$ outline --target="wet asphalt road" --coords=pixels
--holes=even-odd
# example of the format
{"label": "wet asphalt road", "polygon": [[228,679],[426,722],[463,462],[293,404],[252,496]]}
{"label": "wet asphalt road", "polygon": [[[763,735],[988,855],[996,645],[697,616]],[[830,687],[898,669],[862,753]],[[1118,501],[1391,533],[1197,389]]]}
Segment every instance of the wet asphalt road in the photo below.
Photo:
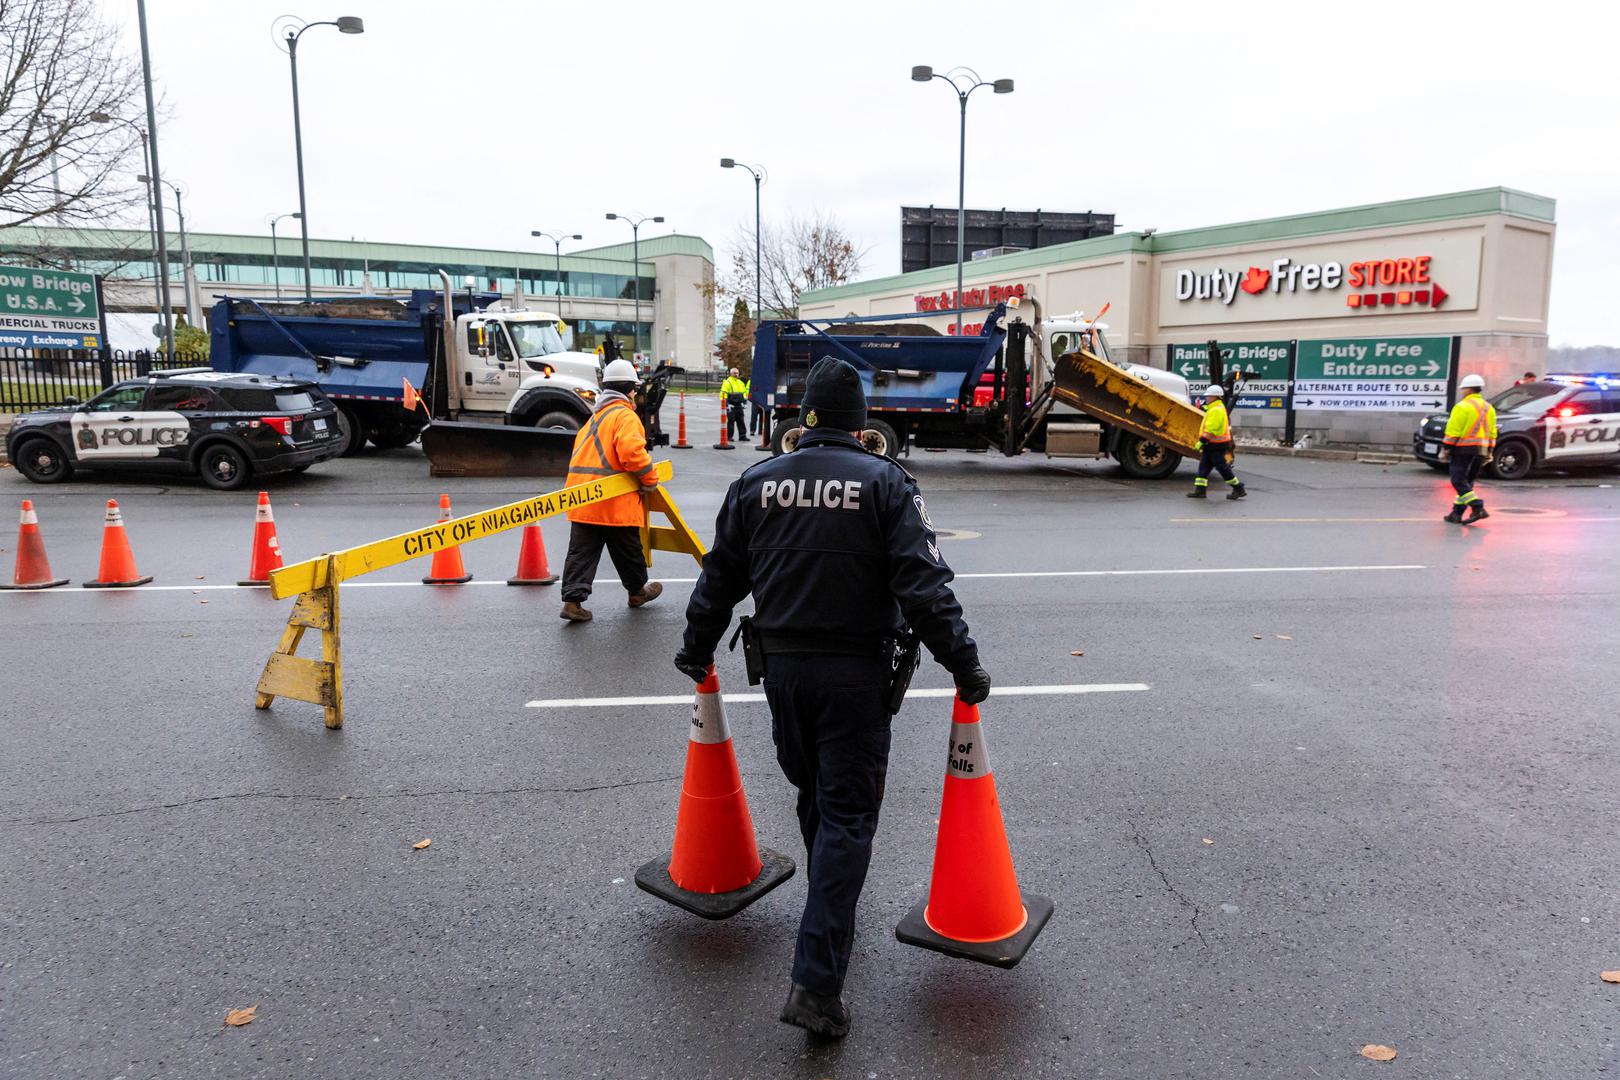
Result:
{"label": "wet asphalt road", "polygon": [[[36,499],[54,567],[74,588],[0,597],[4,751],[0,776],[0,1076],[13,1077],[1277,1077],[1588,1077],[1620,1074],[1620,989],[1598,978],[1620,964],[1615,700],[1620,476],[1583,475],[1487,489],[1493,519],[1466,531],[1440,523],[1450,490],[1427,468],[1240,457],[1253,496],[1243,504],[1183,500],[1186,482],[1129,483],[1108,466],[949,454],[913,458],[986,664],[999,685],[1143,683],[1145,691],[990,699],[984,726],[1022,885],[1055,898],[1057,913],[1020,968],[1000,972],[899,945],[891,929],[928,888],[949,704],[913,699],[897,717],[889,787],[847,991],[857,1024],[844,1044],[821,1045],[776,1022],[804,887],[801,875],[729,923],[705,924],[634,889],[634,868],[668,849],[686,735],[686,707],[525,708],[530,700],[681,693],[689,686],[670,665],[694,566],[660,553],[665,599],[632,613],[613,582],[599,584],[593,625],[564,626],[552,589],[343,587],[347,727],[325,732],[317,707],[286,701],[257,713],[251,689],[288,609],[262,592],[224,588],[246,571],[253,496],[109,478],[39,489],[0,469],[0,496]],[[326,465],[269,486],[289,560],[431,522],[442,489],[463,513],[532,491],[528,481],[436,481],[409,449]],[[800,859],[789,789],[776,770],[763,705],[736,703],[729,710],[759,839]],[[693,426],[702,450],[672,454],[681,509],[706,534],[727,479],[760,455],[709,451],[713,432]],[[105,498],[120,498],[139,565],[162,589],[89,593]],[[502,581],[515,563],[515,532],[464,549],[479,581]],[[417,562],[362,579],[410,582],[426,570]],[[1398,1047],[1389,1066],[1356,1056],[1366,1042]],[[254,1024],[225,1029],[226,1010],[256,1004]],[[553,565],[561,565],[564,528],[544,527]],[[741,659],[726,655],[721,680],[742,689]],[[944,672],[925,665],[917,686],[946,687]]]}

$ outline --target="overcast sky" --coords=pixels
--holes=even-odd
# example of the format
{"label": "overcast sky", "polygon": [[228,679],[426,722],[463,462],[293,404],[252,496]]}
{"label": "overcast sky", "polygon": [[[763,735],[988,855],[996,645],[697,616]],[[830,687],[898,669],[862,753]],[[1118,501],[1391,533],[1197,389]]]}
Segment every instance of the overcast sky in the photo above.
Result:
{"label": "overcast sky", "polygon": [[[185,185],[193,230],[267,233],[266,214],[297,209],[287,56],[273,42],[271,23],[288,10],[311,21],[351,14],[365,18],[363,36],[311,29],[299,50],[312,236],[491,247],[528,246],[531,228],[584,233],[584,247],[629,239],[629,228],[605,212],[664,214],[671,229],[703,236],[723,255],[753,204],[747,174],[717,168],[721,156],[766,164],[765,218],[820,209],[834,215],[867,251],[863,277],[898,272],[900,204],[955,205],[958,109],[945,85],[911,83],[911,65],[973,65],[986,79],[1015,78],[1013,95],[975,94],[968,109],[968,206],[1114,211],[1122,228],[1184,228],[1498,185],[1556,198],[1558,223],[1551,333],[1553,344],[1620,344],[1616,259],[1620,252],[1620,7],[1605,3],[1432,3],[976,2],[669,3],[632,0],[605,3],[379,0],[147,0],[155,78],[169,111],[159,130],[164,175]],[[101,0],[137,51],[133,0]]]}

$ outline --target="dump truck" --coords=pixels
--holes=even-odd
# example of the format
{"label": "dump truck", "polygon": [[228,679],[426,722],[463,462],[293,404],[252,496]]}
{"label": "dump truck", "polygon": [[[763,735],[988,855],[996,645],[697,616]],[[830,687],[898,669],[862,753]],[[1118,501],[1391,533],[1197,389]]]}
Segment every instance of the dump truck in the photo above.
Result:
{"label": "dump truck", "polygon": [[868,423],[863,438],[869,450],[897,457],[913,448],[995,450],[1009,457],[1031,452],[1066,458],[1114,458],[1129,477],[1155,479],[1172,475],[1184,455],[1195,455],[1203,415],[1190,401],[1186,380],[1173,373],[1112,360],[1100,323],[1075,315],[1032,325],[1000,303],[991,309],[978,336],[949,336],[914,321],[934,313],[839,318],[766,320],[756,330],[751,397],[772,419],[772,453],[789,452],[797,442],[799,409],[809,368],[826,355],[849,361],[859,373],[868,399]]}
{"label": "dump truck", "polygon": [[[442,290],[414,289],[407,298],[349,297],[273,301],[222,296],[212,310],[210,363],[217,371],[300,378],[318,384],[340,407],[347,453],[357,451],[368,439],[379,448],[401,448],[417,438],[429,421],[577,431],[589,417],[599,383],[600,357],[568,348],[563,324],[553,312],[524,310],[501,303],[498,293],[453,290],[441,271]],[[420,392],[424,408],[405,408],[406,383]]]}

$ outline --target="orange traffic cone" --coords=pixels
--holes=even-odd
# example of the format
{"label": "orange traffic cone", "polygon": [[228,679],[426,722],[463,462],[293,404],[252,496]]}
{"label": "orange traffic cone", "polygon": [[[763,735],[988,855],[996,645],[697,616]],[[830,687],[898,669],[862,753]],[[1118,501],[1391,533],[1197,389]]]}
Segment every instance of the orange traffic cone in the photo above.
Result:
{"label": "orange traffic cone", "polygon": [[20,525],[18,537],[13,583],[8,585],[0,584],[0,589],[27,590],[37,590],[68,584],[68,579],[53,578],[38,524],[38,518],[30,499],[21,501]]}
{"label": "orange traffic cone", "polygon": [[236,583],[244,586],[268,584],[270,571],[282,568],[283,562],[268,493],[260,490],[257,505],[254,533],[250,555],[249,578]]}
{"label": "orange traffic cone", "polygon": [[758,847],[726,720],[715,669],[710,665],[704,681],[697,685],[672,855],[643,864],[634,875],[639,888],[702,917],[715,920],[731,917],[792,876],[796,867],[791,859],[772,850]]}
{"label": "orange traffic cone", "polygon": [[1009,969],[1021,960],[1054,911],[1051,899],[1019,891],[977,707],[965,704],[958,698],[954,701],[947,769],[929,895],[898,924],[895,935],[900,942]]}
{"label": "orange traffic cone", "polygon": [[[472,580],[472,575],[465,571],[458,545],[437,549],[433,555],[429,576],[422,579],[423,584],[446,585],[460,585]],[[439,522],[449,521],[453,516],[449,494],[441,494]]]}
{"label": "orange traffic cone", "polygon": [[135,587],[153,581],[152,576],[139,576],[117,501],[109,499],[106,510],[103,541],[97,579],[83,584],[85,588]]}
{"label": "orange traffic cone", "polygon": [[678,438],[671,448],[680,449],[689,449],[694,447],[687,440],[685,411],[684,406],[684,390],[680,392],[678,419]]}
{"label": "orange traffic cone", "polygon": [[712,449],[729,450],[736,449],[729,439],[729,424],[726,399],[725,395],[721,395],[720,400],[722,427],[721,425],[720,441],[713,445]]}
{"label": "orange traffic cone", "polygon": [[772,451],[771,438],[772,417],[768,410],[761,419],[761,441],[755,448],[757,452],[768,452]]}
{"label": "orange traffic cone", "polygon": [[519,586],[555,584],[559,578],[550,572],[540,526],[533,524],[523,527],[516,575],[506,581],[508,585]]}

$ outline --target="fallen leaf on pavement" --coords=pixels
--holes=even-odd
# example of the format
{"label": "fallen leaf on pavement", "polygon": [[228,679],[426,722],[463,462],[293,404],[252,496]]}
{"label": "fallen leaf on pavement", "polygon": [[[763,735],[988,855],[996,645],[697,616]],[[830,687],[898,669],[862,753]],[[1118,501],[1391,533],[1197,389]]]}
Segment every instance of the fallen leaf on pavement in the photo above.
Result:
{"label": "fallen leaf on pavement", "polygon": [[1361,1056],[1376,1061],[1393,1061],[1397,1056],[1397,1051],[1394,1047],[1376,1044],[1367,1044],[1360,1049]]}
{"label": "fallen leaf on pavement", "polygon": [[1083,650],[1075,650],[1071,651],[1070,655],[1076,657],[1081,657],[1085,655]]}
{"label": "fallen leaf on pavement", "polygon": [[432,841],[430,838],[426,838],[412,845],[414,850],[422,850],[427,848],[431,845]]}
{"label": "fallen leaf on pavement", "polygon": [[1602,981],[1610,983],[1620,983],[1620,970],[1612,970],[1610,971],[1605,971],[1600,974]]}
{"label": "fallen leaf on pavement", "polygon": [[1262,635],[1256,634],[1252,636],[1254,640],[1262,640]]}
{"label": "fallen leaf on pavement", "polygon": [[257,1004],[245,1008],[235,1009],[228,1012],[224,1021],[226,1025],[237,1027],[243,1026],[253,1022],[256,1017]]}
{"label": "fallen leaf on pavement", "polygon": [[1205,845],[1212,845],[1216,842],[1213,839],[1204,837],[1201,842]]}
{"label": "fallen leaf on pavement", "polygon": [[1293,638],[1289,635],[1280,634],[1276,634],[1275,637],[1280,640],[1293,640]]}

